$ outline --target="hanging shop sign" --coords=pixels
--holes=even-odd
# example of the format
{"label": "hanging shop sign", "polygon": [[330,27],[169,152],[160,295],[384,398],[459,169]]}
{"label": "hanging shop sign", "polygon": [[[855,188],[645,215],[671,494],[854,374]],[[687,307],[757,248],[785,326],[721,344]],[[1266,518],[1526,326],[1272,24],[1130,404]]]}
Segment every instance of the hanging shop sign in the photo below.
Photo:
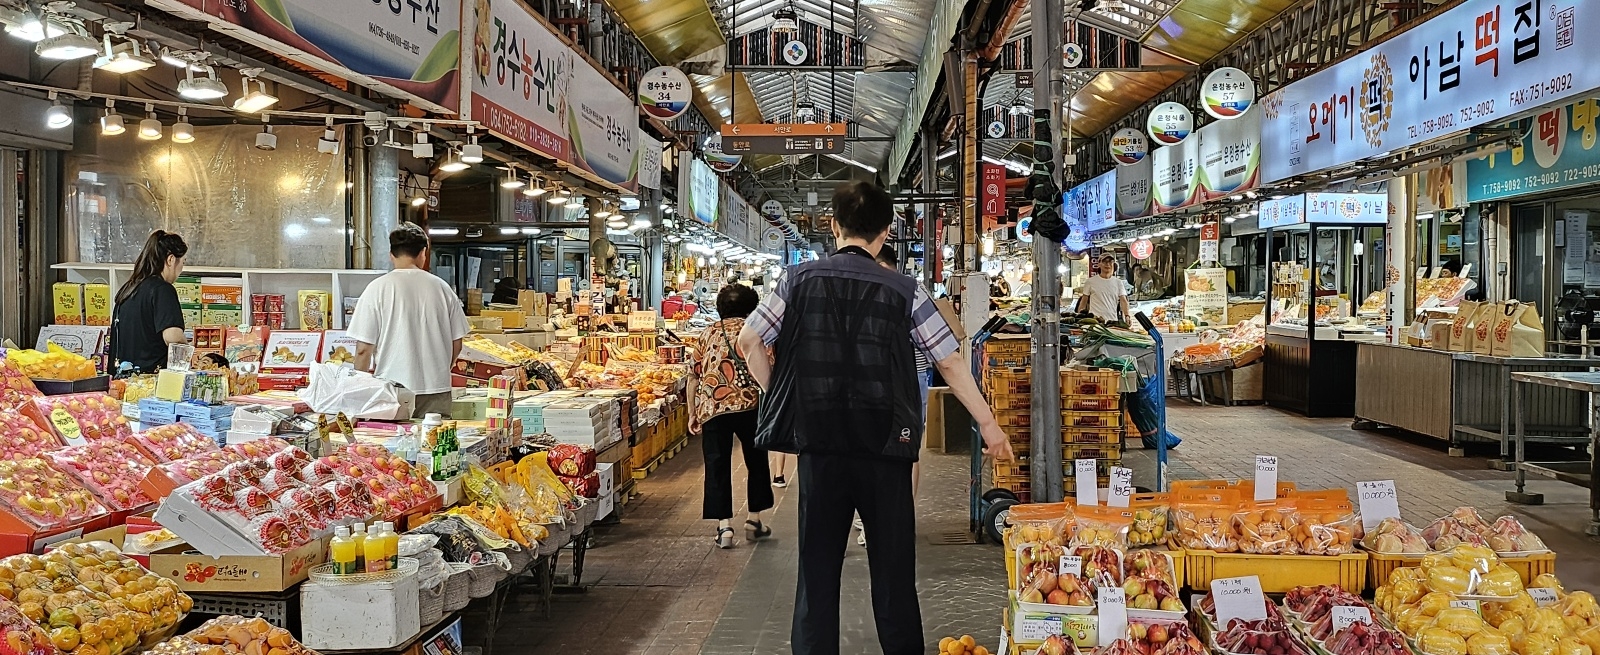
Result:
{"label": "hanging shop sign", "polygon": [[641,129],[639,139],[639,161],[638,184],[642,187],[657,189],[661,189],[662,156],[664,147],[663,143],[645,134]]}
{"label": "hanging shop sign", "polygon": [[783,216],[784,212],[783,205],[778,201],[774,199],[769,199],[761,204],[761,211],[763,215],[768,217],[779,216]]}
{"label": "hanging shop sign", "polygon": [[1155,145],[1172,146],[1182,142],[1193,132],[1193,114],[1185,105],[1174,102],[1166,102],[1157,106],[1147,118],[1147,132]]}
{"label": "hanging shop sign", "polygon": [[[1185,270],[1184,316],[1202,325],[1221,325],[1226,323],[1227,305],[1227,268],[1199,268]],[[1146,239],[1133,244],[1148,243]]]}
{"label": "hanging shop sign", "polygon": [[1005,198],[1006,170],[1003,166],[983,162],[982,167],[981,204],[983,217],[1000,217],[1006,214]]}
{"label": "hanging shop sign", "polygon": [[325,0],[151,0],[151,5],[186,19],[205,22],[218,31],[358,83],[405,96],[429,111],[454,113],[459,107],[462,15],[460,2],[329,2]]}
{"label": "hanging shop sign", "polygon": [[683,172],[679,177],[678,199],[681,207],[687,203],[683,213],[706,225],[714,225],[717,219],[720,180],[709,164],[687,152],[682,152],[680,156],[678,169]]}
{"label": "hanging shop sign", "polygon": [[694,88],[684,71],[672,66],[659,66],[645,73],[639,83],[638,98],[641,109],[648,115],[663,120],[672,120],[686,111],[693,97]]}
{"label": "hanging shop sign", "polygon": [[1198,137],[1202,176],[1201,183],[1205,191],[1205,200],[1219,198],[1257,187],[1259,183],[1261,148],[1261,111],[1249,111],[1233,120],[1217,121],[1199,130]]}
{"label": "hanging shop sign", "polygon": [[1201,225],[1199,233],[1199,251],[1197,260],[1201,262],[1218,262],[1220,251],[1220,224],[1216,222],[1208,222]]}
{"label": "hanging shop sign", "polygon": [[781,51],[783,60],[790,65],[798,66],[804,64],[808,58],[809,52],[808,48],[805,43],[798,40],[792,40],[785,43]]}
{"label": "hanging shop sign", "polygon": [[770,252],[779,250],[783,245],[785,240],[785,236],[782,230],[773,226],[767,226],[762,233],[761,246],[764,251]]}
{"label": "hanging shop sign", "polygon": [[1526,132],[1519,143],[1509,151],[1466,162],[1467,201],[1484,202],[1593,184],[1600,181],[1600,147],[1596,147],[1596,121],[1600,114],[1600,100],[1586,99],[1570,105],[1553,109],[1537,115],[1524,124],[1509,124]]}
{"label": "hanging shop sign", "polygon": [[1141,260],[1149,259],[1153,255],[1154,247],[1153,242],[1148,238],[1140,238],[1129,244],[1129,253],[1134,259]]}
{"label": "hanging shop sign", "polygon": [[1081,65],[1084,59],[1084,47],[1077,43],[1067,43],[1063,45],[1063,64],[1065,68],[1070,69],[1076,68]]}
{"label": "hanging shop sign", "polygon": [[1005,136],[1006,131],[1006,127],[1004,123],[1000,121],[993,121],[988,125],[986,130],[989,137],[997,139]]}
{"label": "hanging shop sign", "polygon": [[731,186],[724,183],[719,182],[719,218],[715,227],[717,231],[737,243],[748,246],[749,226],[748,206]]}
{"label": "hanging shop sign", "polygon": [[1063,205],[1071,207],[1074,214],[1082,219],[1085,230],[1089,233],[1099,232],[1114,227],[1116,223],[1117,171],[1113,170],[1091,179],[1067,191],[1063,198]]}
{"label": "hanging shop sign", "polygon": [[1144,134],[1132,128],[1124,128],[1113,134],[1110,144],[1110,153],[1117,164],[1123,166],[1136,164],[1144,160],[1148,154],[1149,142]]}
{"label": "hanging shop sign", "polygon": [[1269,94],[1263,136],[1273,149],[1265,156],[1267,183],[1368,158],[1489,123],[1502,122],[1520,113],[1600,89],[1600,68],[1590,60],[1596,34],[1600,34],[1600,11],[1579,11],[1584,3],[1577,0],[1469,0],[1363,53]]}
{"label": "hanging shop sign", "polygon": [[1263,229],[1285,227],[1302,224],[1351,224],[1384,225],[1388,220],[1388,194],[1358,193],[1308,193],[1263,201],[1258,210],[1258,227]]}
{"label": "hanging shop sign", "polygon": [[541,18],[516,2],[477,0],[465,17],[462,53],[472,64],[464,75],[461,117],[483,123],[491,133],[525,148],[573,165],[573,169],[592,179],[627,190],[636,189],[638,166],[638,112],[632,98],[573,48]]}
{"label": "hanging shop sign", "polygon": [[732,171],[742,160],[742,155],[725,153],[723,147],[723,138],[721,134],[715,133],[708,136],[703,149],[703,156],[713,169],[718,172],[724,173]]}
{"label": "hanging shop sign", "polygon": [[723,124],[720,132],[723,151],[732,155],[755,154],[798,155],[813,154],[839,154],[844,152],[849,126],[844,123],[804,123],[800,124]]}
{"label": "hanging shop sign", "polygon": [[1202,84],[1201,104],[1206,113],[1215,118],[1226,120],[1238,118],[1246,113],[1256,101],[1256,86],[1252,78],[1237,68],[1223,67],[1214,71],[1206,77]]}
{"label": "hanging shop sign", "polygon": [[1139,162],[1131,165],[1120,166],[1115,169],[1116,177],[1116,221],[1129,220],[1149,215],[1151,204],[1152,178],[1152,162],[1148,157]]}
{"label": "hanging shop sign", "polygon": [[1032,215],[1021,217],[1016,226],[1016,235],[1019,241],[1025,244],[1031,244],[1034,238],[1031,228]]}
{"label": "hanging shop sign", "polygon": [[1152,213],[1158,214],[1196,204],[1204,197],[1200,177],[1200,142],[1196,139],[1168,147],[1156,149],[1152,156]]}
{"label": "hanging shop sign", "polygon": [[1302,224],[1306,222],[1305,213],[1305,198],[1302,194],[1264,200],[1259,204],[1257,225],[1261,229],[1268,229]]}

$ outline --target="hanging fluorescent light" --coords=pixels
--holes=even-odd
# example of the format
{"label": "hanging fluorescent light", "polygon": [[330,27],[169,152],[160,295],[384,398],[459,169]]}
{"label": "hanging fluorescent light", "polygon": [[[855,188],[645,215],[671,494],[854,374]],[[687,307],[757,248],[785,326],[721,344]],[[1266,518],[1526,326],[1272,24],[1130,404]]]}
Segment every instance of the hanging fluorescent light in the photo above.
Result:
{"label": "hanging fluorescent light", "polygon": [[516,235],[521,233],[520,229],[516,227],[503,227],[499,230],[501,235]]}
{"label": "hanging fluorescent light", "polygon": [[943,160],[956,155],[958,151],[955,147],[940,153],[936,156],[936,160]]}
{"label": "hanging fluorescent light", "polygon": [[414,207],[422,207],[426,202],[426,197],[421,194],[420,190],[414,192],[414,194],[410,200],[410,204]]}
{"label": "hanging fluorescent light", "polygon": [[793,34],[798,33],[799,29],[798,22],[798,14],[792,6],[786,6],[779,9],[773,13],[774,22],[770,30],[775,34]]}
{"label": "hanging fluorescent light", "polygon": [[334,155],[339,154],[339,143],[338,136],[333,127],[333,119],[330,117],[325,120],[325,130],[322,136],[318,141],[317,148],[319,153]]}
{"label": "hanging fluorescent light", "polygon": [[112,136],[119,135],[125,132],[126,128],[123,116],[115,111],[115,101],[107,98],[107,107],[106,112],[100,120],[102,129],[101,134],[107,136]]}
{"label": "hanging fluorescent light", "polygon": [[186,108],[180,107],[177,121],[172,128],[172,141],[175,143],[190,143],[194,141],[194,126],[188,122],[186,114]]}
{"label": "hanging fluorescent light", "polygon": [[526,182],[517,176],[515,168],[507,169],[507,176],[501,181],[500,186],[507,189],[517,189],[526,186]]}
{"label": "hanging fluorescent light", "polygon": [[118,51],[113,48],[110,37],[113,32],[109,30],[102,36],[103,54],[95,59],[93,68],[117,74],[125,74],[145,70],[154,66],[156,61],[142,54],[138,42],[130,39],[127,43],[127,49]]}
{"label": "hanging fluorescent light", "polygon": [[[232,106],[235,111],[246,113],[257,113],[278,103],[279,98],[266,92],[265,83],[256,77],[263,71],[259,68],[240,69],[244,94],[235,100]],[[255,82],[257,89],[251,90],[251,82]]]}
{"label": "hanging fluorescent light", "polygon": [[540,234],[541,230],[537,227],[525,227],[520,230],[522,234],[531,236]]}
{"label": "hanging fluorescent light", "polygon": [[628,223],[626,219],[620,216],[618,216],[606,222],[606,226],[611,229],[620,230],[624,229],[628,227]]}
{"label": "hanging fluorescent light", "polygon": [[476,136],[471,133],[471,129],[469,126],[469,134],[471,142],[461,147],[461,160],[467,163],[472,164],[481,163],[484,159],[482,146],[478,144],[478,140]]}
{"label": "hanging fluorescent light", "polygon": [[[276,149],[277,145],[277,136],[273,134],[270,125],[264,122],[262,132],[256,135],[254,147],[260,150],[271,151]],[[265,121],[267,115],[263,114],[263,120]]]}
{"label": "hanging fluorescent light", "polygon": [[428,228],[428,235],[439,236],[457,236],[461,231],[457,228],[448,227],[446,228]]}
{"label": "hanging fluorescent light", "polygon": [[827,156],[838,161],[859,167],[871,173],[877,173],[878,169],[874,167],[840,155],[832,153],[828,153]]}
{"label": "hanging fluorescent light", "polygon": [[197,72],[204,72],[207,68],[198,62],[205,57],[201,53],[177,50],[170,48],[162,48],[157,57],[160,61],[176,68],[187,69]]}
{"label": "hanging fluorescent light", "polygon": [[547,189],[542,186],[537,180],[530,178],[530,184],[522,191],[523,195],[530,197],[537,197],[547,193]]}
{"label": "hanging fluorescent light", "polygon": [[194,75],[195,71],[192,66],[185,69],[185,79],[178,83],[178,94],[185,98],[199,100],[215,100],[226,96],[228,92],[225,84],[218,79],[214,68],[206,67],[207,77],[196,79]]}
{"label": "hanging fluorescent light", "polygon": [[440,171],[451,173],[462,171],[470,167],[468,164],[460,160],[454,152],[448,153],[445,160],[438,167]]}
{"label": "hanging fluorescent light", "polygon": [[567,200],[565,207],[568,209],[578,209],[583,207],[583,202],[579,196],[570,196]]}
{"label": "hanging fluorescent light", "polygon": [[564,205],[567,201],[567,197],[560,193],[552,194],[545,200],[552,205]]}
{"label": "hanging fluorescent light", "polygon": [[100,44],[93,39],[76,31],[69,31],[56,36],[46,38],[38,42],[35,48],[36,54],[42,58],[62,61],[80,59],[98,54]]}
{"label": "hanging fluorescent light", "polygon": [[652,222],[647,216],[639,215],[633,220],[632,225],[635,229],[648,229],[652,226]]}
{"label": "hanging fluorescent light", "polygon": [[30,42],[37,43],[47,38],[61,35],[67,33],[67,28],[58,22],[47,18],[42,20],[34,11],[27,11],[20,14],[15,21],[6,21],[5,32],[14,37]]}
{"label": "hanging fluorescent light", "polygon": [[59,100],[56,92],[52,91],[47,95],[53,104],[45,111],[45,119],[47,127],[54,129],[58,129],[70,126],[73,122],[73,118],[70,110],[62,105]]}

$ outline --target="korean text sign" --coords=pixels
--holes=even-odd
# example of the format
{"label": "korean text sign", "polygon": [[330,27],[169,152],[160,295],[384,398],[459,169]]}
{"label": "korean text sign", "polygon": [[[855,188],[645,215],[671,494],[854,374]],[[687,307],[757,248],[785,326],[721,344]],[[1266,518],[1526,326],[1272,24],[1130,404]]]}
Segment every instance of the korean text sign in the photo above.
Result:
{"label": "korean text sign", "polygon": [[1600,67],[1587,60],[1594,45],[1581,42],[1600,33],[1600,13],[1579,0],[1469,0],[1369,50],[1270,94],[1262,103],[1266,110],[1263,139],[1270,149],[1263,161],[1267,183],[1371,157],[1485,124],[1501,122],[1514,115],[1600,88]]}

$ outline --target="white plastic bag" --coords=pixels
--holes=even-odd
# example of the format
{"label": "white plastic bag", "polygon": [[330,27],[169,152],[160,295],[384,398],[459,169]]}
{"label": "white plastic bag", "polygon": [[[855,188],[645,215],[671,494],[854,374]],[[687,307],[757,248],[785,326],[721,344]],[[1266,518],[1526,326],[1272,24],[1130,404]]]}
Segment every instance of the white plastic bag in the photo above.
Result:
{"label": "white plastic bag", "polygon": [[320,363],[309,368],[309,385],[298,392],[299,397],[308,403],[313,412],[328,414],[343,413],[349,417],[385,420],[409,418],[410,407],[414,402],[414,394],[390,382],[376,378],[368,373],[357,371],[348,366],[332,363]]}

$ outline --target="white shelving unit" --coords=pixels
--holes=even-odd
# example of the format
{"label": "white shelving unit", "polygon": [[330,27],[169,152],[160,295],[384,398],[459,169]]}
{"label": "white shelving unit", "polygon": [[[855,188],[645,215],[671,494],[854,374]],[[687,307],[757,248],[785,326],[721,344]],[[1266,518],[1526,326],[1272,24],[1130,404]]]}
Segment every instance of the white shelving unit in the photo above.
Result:
{"label": "white shelving unit", "polygon": [[[299,313],[296,309],[297,292],[303,290],[318,290],[330,293],[333,305],[333,328],[343,330],[343,297],[360,297],[371,281],[387,272],[382,270],[346,269],[248,269],[242,268],[185,266],[184,276],[215,278],[241,278],[245,324],[252,323],[250,296],[255,293],[283,294],[285,298],[285,329],[300,329]],[[85,283],[99,282],[109,284],[114,292],[131,276],[131,264],[64,263],[53,265],[53,269],[64,271],[68,282]]]}

